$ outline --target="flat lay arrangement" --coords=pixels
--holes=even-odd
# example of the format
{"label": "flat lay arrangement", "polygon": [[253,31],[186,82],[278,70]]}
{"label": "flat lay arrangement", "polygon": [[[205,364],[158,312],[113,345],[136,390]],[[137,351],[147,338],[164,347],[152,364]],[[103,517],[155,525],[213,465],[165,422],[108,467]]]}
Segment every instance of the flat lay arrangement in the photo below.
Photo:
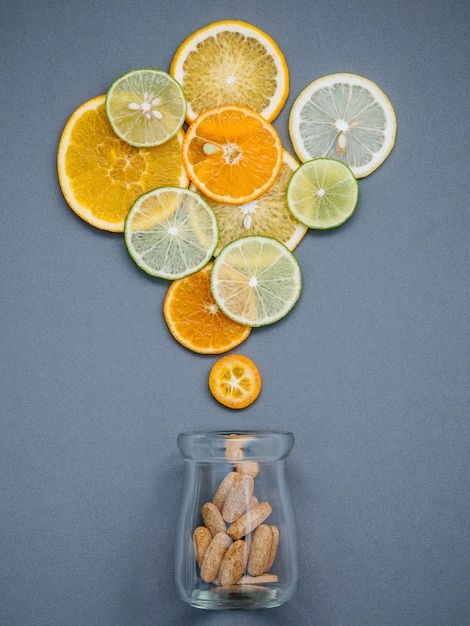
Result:
{"label": "flat lay arrangement", "polygon": [[2,179],[2,342],[0,410],[0,536],[2,540],[0,622],[17,626],[263,626],[427,626],[467,624],[469,614],[470,507],[468,302],[470,293],[467,140],[470,3],[413,0],[307,3],[162,0],[79,0],[73,3],[10,2],[1,19]]}
{"label": "flat lay arrangement", "polygon": [[[164,318],[173,337],[183,346],[199,354],[217,355],[239,347],[256,327],[268,326],[286,317],[302,295],[302,271],[293,251],[310,228],[322,230],[339,227],[354,213],[359,197],[359,179],[375,171],[394,147],[396,127],[395,113],[386,95],[370,80],[351,74],[337,74],[316,79],[299,94],[289,114],[289,133],[300,163],[285,150],[273,122],[283,107],[289,92],[289,71],[282,51],[269,35],[251,24],[230,20],[213,23],[193,33],[178,47],[168,73],[160,69],[133,69],[115,80],[106,94],[81,105],[67,123],[59,145],[58,172],[63,193],[72,210],[95,227],[123,233],[127,250],[138,267],[153,277],[171,281],[163,305]],[[254,433],[247,439],[238,433],[224,443],[238,442],[236,466],[225,469],[216,492],[191,515],[194,528],[180,530],[180,540],[187,548],[191,531],[194,553],[177,546],[177,581],[182,599],[194,606],[207,609],[264,608],[279,606],[293,595],[297,578],[294,529],[287,531],[285,522],[267,500],[260,502],[253,492],[262,458],[244,462],[244,444],[260,436]],[[235,411],[247,408],[259,397],[263,379],[255,362],[242,354],[230,354],[215,361],[207,381],[214,400]],[[221,468],[234,458],[226,453]],[[272,514],[277,524],[264,523]],[[261,463],[261,474],[270,471]]]}
{"label": "flat lay arrangement", "polygon": [[[79,216],[98,228],[124,233],[126,247],[136,264],[151,276],[172,281],[164,304],[164,317],[174,338],[188,349],[204,354],[219,354],[240,345],[250,334],[251,328],[269,325],[284,318],[299,300],[302,288],[301,268],[293,252],[308,230],[340,227],[353,213],[358,201],[359,179],[377,169],[395,145],[396,119],[392,104],[376,84],[360,76],[340,73],[316,79],[298,95],[290,111],[289,133],[301,165],[283,147],[278,133],[272,123],[283,107],[289,92],[289,69],[277,42],[257,27],[241,21],[227,20],[213,23],[191,34],[177,49],[168,72],[158,69],[133,69],[115,80],[106,94],[81,105],[67,122],[59,145],[58,160],[59,181],[67,202]],[[214,398],[230,408],[244,408],[257,398],[249,378],[234,376],[226,370],[227,377]],[[233,401],[241,395],[250,402]]]}

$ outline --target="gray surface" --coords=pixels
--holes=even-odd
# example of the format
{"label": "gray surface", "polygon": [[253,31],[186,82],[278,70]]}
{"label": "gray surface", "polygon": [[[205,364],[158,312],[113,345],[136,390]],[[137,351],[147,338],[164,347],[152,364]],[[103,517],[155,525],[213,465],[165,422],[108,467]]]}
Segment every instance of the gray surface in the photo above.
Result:
{"label": "gray surface", "polygon": [[[196,624],[285,624],[329,626],[464,625],[470,621],[468,356],[469,132],[469,2],[412,1],[247,2],[145,1],[3,2],[0,24],[1,71],[2,338],[0,428],[0,622],[2,626],[130,626]],[[195,29],[223,17],[253,22],[277,39],[292,72],[290,97],[275,125],[288,149],[287,114],[299,90],[321,75],[342,71],[356,72],[376,81],[393,101],[399,123],[396,148],[381,168],[360,184],[360,201],[354,218],[334,232],[308,234],[296,251],[304,273],[304,295],[286,320],[252,334],[241,351],[256,360],[264,379],[263,393],[253,406],[239,413],[223,409],[209,395],[206,377],[215,358],[193,355],[171,339],[160,312],[167,284],[143,274],[130,260],[121,237],[92,229],[73,214],[61,196],[55,169],[57,144],[66,119],[84,101],[103,92],[120,73],[145,65],[167,69],[178,44]],[[297,440],[289,466],[300,540],[300,586],[293,601],[276,610],[240,613],[209,613],[189,608],[176,598],[173,580],[173,540],[182,469],[175,436],[183,429],[291,428]]]}

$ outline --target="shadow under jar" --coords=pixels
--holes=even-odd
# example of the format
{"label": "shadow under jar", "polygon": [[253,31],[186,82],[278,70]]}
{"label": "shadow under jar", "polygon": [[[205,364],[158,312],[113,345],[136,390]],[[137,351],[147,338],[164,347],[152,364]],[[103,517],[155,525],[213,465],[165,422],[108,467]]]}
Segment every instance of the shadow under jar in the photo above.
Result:
{"label": "shadow under jar", "polygon": [[175,573],[178,592],[182,600],[195,607],[207,609],[248,609],[276,607],[288,601],[295,593],[298,577],[297,543],[294,513],[287,477],[287,458],[294,445],[293,433],[281,431],[217,431],[213,432],[189,432],[180,434],[177,439],[178,447],[184,459],[184,479],[176,530]]}

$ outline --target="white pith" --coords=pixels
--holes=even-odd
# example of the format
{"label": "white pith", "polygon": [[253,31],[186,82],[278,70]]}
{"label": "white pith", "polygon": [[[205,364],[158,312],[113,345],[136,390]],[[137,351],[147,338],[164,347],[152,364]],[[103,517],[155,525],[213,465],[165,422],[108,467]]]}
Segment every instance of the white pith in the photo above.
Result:
{"label": "white pith", "polygon": [[242,155],[242,150],[234,143],[230,143],[223,146],[223,155],[226,162],[230,165],[234,165],[238,163]]}
{"label": "white pith", "polygon": [[134,101],[128,104],[128,109],[135,111],[141,111],[142,115],[148,120],[149,120],[153,117],[157,119],[162,119],[163,115],[158,109],[158,106],[161,105],[161,98],[153,94],[146,91],[143,95],[145,99],[139,103]]}

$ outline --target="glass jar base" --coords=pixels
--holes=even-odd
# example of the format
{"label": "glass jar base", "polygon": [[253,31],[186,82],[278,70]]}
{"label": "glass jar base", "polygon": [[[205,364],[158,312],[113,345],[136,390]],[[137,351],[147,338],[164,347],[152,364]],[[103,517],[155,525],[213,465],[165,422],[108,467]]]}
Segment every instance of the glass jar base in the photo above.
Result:
{"label": "glass jar base", "polygon": [[189,601],[192,606],[198,608],[212,610],[240,610],[270,608],[276,607],[283,603],[280,601],[281,589],[274,587],[268,587],[257,585],[234,585],[223,587],[215,587],[207,589],[201,589],[194,591]]}

